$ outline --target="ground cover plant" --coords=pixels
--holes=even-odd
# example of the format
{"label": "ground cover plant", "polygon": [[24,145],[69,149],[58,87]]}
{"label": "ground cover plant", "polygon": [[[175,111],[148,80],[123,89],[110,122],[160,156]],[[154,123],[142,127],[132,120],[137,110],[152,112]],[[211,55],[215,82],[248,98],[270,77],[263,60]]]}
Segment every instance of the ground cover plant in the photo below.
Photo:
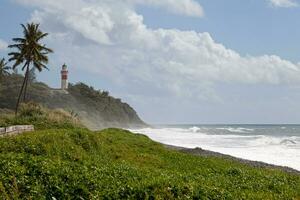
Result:
{"label": "ground cover plant", "polygon": [[84,128],[68,128],[56,126],[52,129],[46,129],[24,134],[19,136],[0,138],[0,198],[5,199],[300,199],[300,176],[270,169],[260,169],[247,166],[234,161],[211,157],[198,157],[166,149],[163,145],[152,141],[145,136],[133,134],[128,131],[116,129],[107,129],[102,131],[94,132]]}
{"label": "ground cover plant", "polygon": [[0,199],[292,199],[300,199],[300,178],[299,174],[288,173],[273,169],[254,168],[231,160],[213,157],[198,157],[168,149],[145,136],[118,129],[108,129],[101,131],[93,132],[82,126],[74,114],[61,110],[50,110],[32,102],[21,106],[18,116],[14,116],[9,110],[1,110],[0,121],[0,126],[18,124],[32,124],[36,125],[36,131],[16,136],[0,138]]}

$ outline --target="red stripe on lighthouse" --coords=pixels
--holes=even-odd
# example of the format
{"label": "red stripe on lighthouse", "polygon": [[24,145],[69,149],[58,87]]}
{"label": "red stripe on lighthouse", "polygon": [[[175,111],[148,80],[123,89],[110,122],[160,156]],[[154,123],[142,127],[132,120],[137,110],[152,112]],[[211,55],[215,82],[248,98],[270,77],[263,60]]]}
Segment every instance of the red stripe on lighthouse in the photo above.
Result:
{"label": "red stripe on lighthouse", "polygon": [[64,75],[63,73],[62,78],[63,80],[67,80],[67,74]]}
{"label": "red stripe on lighthouse", "polygon": [[61,74],[62,80],[67,80],[68,78],[68,71],[61,71]]}

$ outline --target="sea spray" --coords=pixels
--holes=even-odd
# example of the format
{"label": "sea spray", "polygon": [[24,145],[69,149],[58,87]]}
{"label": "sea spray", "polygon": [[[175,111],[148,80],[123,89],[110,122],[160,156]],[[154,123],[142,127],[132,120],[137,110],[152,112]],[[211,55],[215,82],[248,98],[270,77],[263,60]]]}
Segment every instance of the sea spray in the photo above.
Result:
{"label": "sea spray", "polygon": [[296,125],[286,125],[282,126],[276,125],[197,125],[174,125],[172,126],[160,126],[156,128],[148,128],[136,130],[130,130],[136,133],[142,133],[154,140],[165,144],[190,148],[195,148],[197,147],[226,154],[241,158],[257,161],[260,161],[272,164],[291,167],[300,171],[300,126]]}

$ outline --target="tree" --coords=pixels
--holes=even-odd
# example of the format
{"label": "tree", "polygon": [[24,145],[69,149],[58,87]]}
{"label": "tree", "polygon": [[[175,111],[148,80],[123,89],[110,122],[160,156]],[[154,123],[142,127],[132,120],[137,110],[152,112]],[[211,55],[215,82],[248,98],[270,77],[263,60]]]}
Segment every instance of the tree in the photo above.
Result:
{"label": "tree", "polygon": [[3,57],[0,61],[0,84],[2,81],[3,77],[9,75],[9,73],[10,67],[6,65],[9,63],[5,62],[5,60]]}
{"label": "tree", "polygon": [[48,62],[48,54],[54,52],[43,44],[39,42],[48,35],[48,33],[44,33],[39,29],[39,24],[29,23],[25,25],[21,24],[23,30],[23,34],[24,38],[15,38],[11,39],[16,43],[8,46],[10,48],[16,49],[16,51],[8,54],[10,56],[9,61],[13,61],[15,62],[12,68],[15,69],[21,65],[23,72],[25,69],[25,74],[20,92],[18,98],[16,105],[16,109],[15,111],[17,115],[17,113],[21,98],[23,93],[23,101],[26,101],[26,96],[28,84],[30,68],[36,68],[40,73],[44,69],[48,69],[46,65]]}

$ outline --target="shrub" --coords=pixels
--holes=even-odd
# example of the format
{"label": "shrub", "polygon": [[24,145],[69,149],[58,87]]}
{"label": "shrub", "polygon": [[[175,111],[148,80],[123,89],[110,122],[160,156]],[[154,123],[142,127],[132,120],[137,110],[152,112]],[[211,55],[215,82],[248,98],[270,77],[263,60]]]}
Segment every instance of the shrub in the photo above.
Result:
{"label": "shrub", "polygon": [[25,103],[21,104],[20,107],[19,116],[22,117],[38,117],[43,115],[44,113],[44,111],[43,111],[41,106],[39,104],[32,102],[30,102],[26,104]]}
{"label": "shrub", "polygon": [[15,117],[13,113],[2,115],[0,117],[0,127],[5,127],[13,125],[34,125],[35,129],[39,130],[55,128],[59,129],[64,128],[64,129],[73,128],[83,128],[83,126],[80,122],[76,115],[70,113],[62,109],[57,109],[53,110],[47,109],[35,103],[31,102],[29,103],[21,105],[19,114]]}

